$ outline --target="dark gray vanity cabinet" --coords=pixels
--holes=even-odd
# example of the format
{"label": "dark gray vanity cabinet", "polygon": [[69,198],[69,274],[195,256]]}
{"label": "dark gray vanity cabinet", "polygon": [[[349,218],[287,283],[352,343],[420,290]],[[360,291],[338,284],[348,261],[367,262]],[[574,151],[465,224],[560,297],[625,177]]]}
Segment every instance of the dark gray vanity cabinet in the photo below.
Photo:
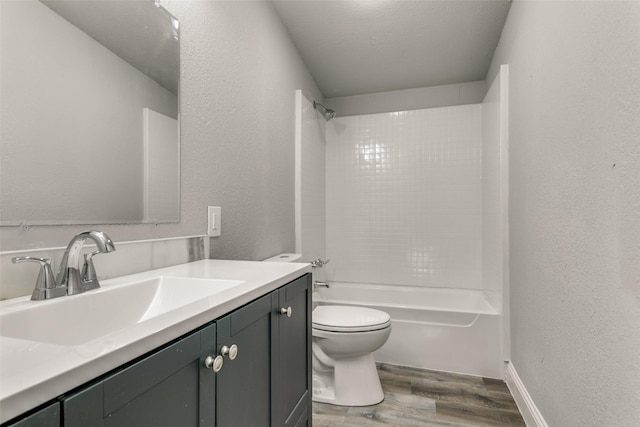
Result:
{"label": "dark gray vanity cabinet", "polygon": [[81,427],[102,426],[106,427],[161,426],[215,426],[215,373],[204,366],[204,360],[208,355],[215,354],[216,331],[214,323],[184,338],[124,369],[82,390],[63,399],[63,426],[68,427]]}
{"label": "dark gray vanity cabinet", "polygon": [[[311,391],[311,276],[307,274],[272,292],[251,302],[229,314],[89,386],[62,398],[62,419],[64,427],[193,426],[230,427],[311,426]],[[223,366],[217,373],[205,366],[205,358],[217,355],[223,355]]]}
{"label": "dark gray vanity cabinet", "polygon": [[11,427],[60,427],[61,419],[60,402],[54,402],[15,423],[10,424]]}
{"label": "dark gray vanity cabinet", "polygon": [[278,421],[272,425],[291,427],[311,426],[311,389],[312,385],[311,372],[311,342],[312,338],[311,327],[311,276],[307,275],[280,289],[278,294],[280,310],[291,308],[290,315],[280,313],[277,339],[278,361],[277,374],[274,378],[276,393],[278,397]]}
{"label": "dark gray vanity cabinet", "polygon": [[310,393],[311,379],[311,275],[306,275],[228,315],[217,321],[218,351],[224,346],[237,345],[237,355],[234,360],[225,360],[223,368],[217,375],[217,405],[216,412],[217,426],[249,427],[278,426],[310,426],[311,397]]}

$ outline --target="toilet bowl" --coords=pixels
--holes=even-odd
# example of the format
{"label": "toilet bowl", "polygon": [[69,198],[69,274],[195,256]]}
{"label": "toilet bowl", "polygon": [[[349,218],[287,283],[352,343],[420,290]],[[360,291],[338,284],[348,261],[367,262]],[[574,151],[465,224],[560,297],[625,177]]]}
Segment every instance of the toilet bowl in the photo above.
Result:
{"label": "toilet bowl", "polygon": [[312,314],[312,339],[313,401],[343,406],[367,406],[381,402],[384,397],[372,353],[383,345],[387,340],[391,331],[390,317],[386,312],[362,307],[321,305],[315,308]]}
{"label": "toilet bowl", "polygon": [[[390,316],[382,311],[363,307],[320,305],[314,308],[312,314],[312,341],[313,401],[343,406],[365,406],[377,404],[383,400],[384,396],[372,353],[384,345],[391,332],[391,323]],[[272,262],[295,262],[301,259],[301,254],[287,253],[274,256],[263,261]]]}

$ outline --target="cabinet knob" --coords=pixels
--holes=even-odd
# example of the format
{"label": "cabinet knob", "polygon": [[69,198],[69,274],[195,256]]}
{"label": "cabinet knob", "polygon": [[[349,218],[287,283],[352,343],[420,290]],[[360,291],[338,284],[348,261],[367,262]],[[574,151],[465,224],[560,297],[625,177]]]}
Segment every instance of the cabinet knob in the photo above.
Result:
{"label": "cabinet knob", "polygon": [[224,356],[228,356],[229,360],[233,360],[237,357],[238,351],[238,346],[234,344],[229,347],[224,345],[221,349],[221,355]]}
{"label": "cabinet knob", "polygon": [[292,309],[290,306],[286,308],[282,307],[280,310],[280,314],[282,315],[286,315],[287,317],[291,317],[292,315]]}
{"label": "cabinet knob", "polygon": [[218,354],[215,358],[211,356],[207,356],[204,362],[204,364],[207,369],[211,369],[216,373],[220,371],[223,365],[224,360],[222,356]]}

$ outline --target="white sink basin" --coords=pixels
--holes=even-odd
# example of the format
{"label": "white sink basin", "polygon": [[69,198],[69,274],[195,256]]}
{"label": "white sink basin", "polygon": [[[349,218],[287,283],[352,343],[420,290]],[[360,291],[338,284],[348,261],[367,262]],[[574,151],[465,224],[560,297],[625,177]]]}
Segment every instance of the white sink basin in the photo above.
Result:
{"label": "white sink basin", "polygon": [[79,295],[62,297],[47,301],[28,301],[13,310],[0,314],[0,336],[51,344],[74,346],[92,341],[114,332],[130,328],[192,304],[203,303],[210,304],[209,299],[244,282],[231,280],[184,278],[163,276],[128,284],[108,286]]}

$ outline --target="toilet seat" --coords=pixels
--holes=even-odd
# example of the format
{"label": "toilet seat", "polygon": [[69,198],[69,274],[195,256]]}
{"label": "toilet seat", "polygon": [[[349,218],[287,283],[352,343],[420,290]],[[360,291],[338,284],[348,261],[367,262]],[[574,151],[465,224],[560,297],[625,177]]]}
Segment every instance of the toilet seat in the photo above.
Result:
{"label": "toilet seat", "polygon": [[362,332],[379,330],[389,327],[391,323],[390,315],[382,311],[363,307],[349,306],[342,306],[322,305],[315,308],[312,315],[312,326],[314,329],[332,332]]}

